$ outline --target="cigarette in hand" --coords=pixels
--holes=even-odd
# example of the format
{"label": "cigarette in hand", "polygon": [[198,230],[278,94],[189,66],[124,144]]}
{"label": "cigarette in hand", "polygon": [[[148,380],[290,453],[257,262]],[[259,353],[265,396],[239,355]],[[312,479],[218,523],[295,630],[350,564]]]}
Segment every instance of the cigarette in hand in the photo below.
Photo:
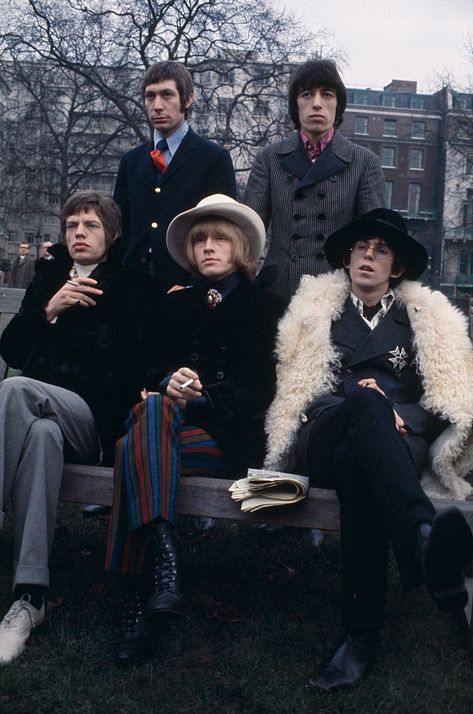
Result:
{"label": "cigarette in hand", "polygon": [[181,391],[182,391],[187,387],[194,383],[195,382],[195,378],[190,378],[192,379],[189,379],[182,384],[179,387]]}
{"label": "cigarette in hand", "polygon": [[80,286],[80,283],[77,282],[73,280],[67,280],[66,283],[75,286]]}

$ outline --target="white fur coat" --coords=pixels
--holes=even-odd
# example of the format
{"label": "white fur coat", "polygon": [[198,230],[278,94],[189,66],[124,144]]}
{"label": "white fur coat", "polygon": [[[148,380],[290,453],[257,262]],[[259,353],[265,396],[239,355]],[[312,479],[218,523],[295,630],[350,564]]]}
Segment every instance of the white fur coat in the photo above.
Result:
{"label": "white fur coat", "polygon": [[[465,499],[473,489],[465,479],[466,474],[473,469],[473,354],[465,316],[451,304],[443,294],[435,292],[415,281],[403,281],[395,290],[396,298],[401,306],[406,307],[412,330],[424,392],[421,403],[424,408],[449,420],[450,425],[430,447],[429,470],[424,473],[422,481],[425,490],[431,495],[460,499]],[[330,338],[331,322],[340,318],[350,289],[349,281],[343,269],[317,277],[304,276],[296,293],[279,325],[276,349],[279,357],[277,393],[267,415],[266,430],[268,438],[267,467],[282,470],[288,467],[298,430],[304,417],[304,411],[316,397],[329,393],[336,388],[333,368],[339,364],[339,356]]]}

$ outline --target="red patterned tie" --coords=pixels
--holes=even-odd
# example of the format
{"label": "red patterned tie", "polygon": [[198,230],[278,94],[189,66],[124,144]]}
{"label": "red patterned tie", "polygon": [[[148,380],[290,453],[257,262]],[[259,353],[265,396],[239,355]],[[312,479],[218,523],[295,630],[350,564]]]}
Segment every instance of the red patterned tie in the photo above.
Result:
{"label": "red patterned tie", "polygon": [[163,175],[167,168],[167,163],[165,158],[164,153],[168,148],[167,140],[161,139],[156,146],[156,150],[149,152],[154,165]]}

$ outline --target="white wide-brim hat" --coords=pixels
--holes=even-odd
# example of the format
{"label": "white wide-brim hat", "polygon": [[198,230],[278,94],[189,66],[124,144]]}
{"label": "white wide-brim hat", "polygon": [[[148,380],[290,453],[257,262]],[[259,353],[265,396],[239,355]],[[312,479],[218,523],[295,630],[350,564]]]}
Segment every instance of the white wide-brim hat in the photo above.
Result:
{"label": "white wide-brim hat", "polygon": [[254,210],[228,196],[221,194],[215,194],[202,199],[195,207],[177,215],[169,225],[166,236],[166,242],[168,250],[174,260],[186,270],[191,270],[185,248],[186,237],[196,221],[203,217],[215,217],[227,219],[238,225],[248,238],[250,247],[250,255],[255,262],[259,259],[263,252],[266,236],[265,228],[262,220]]}

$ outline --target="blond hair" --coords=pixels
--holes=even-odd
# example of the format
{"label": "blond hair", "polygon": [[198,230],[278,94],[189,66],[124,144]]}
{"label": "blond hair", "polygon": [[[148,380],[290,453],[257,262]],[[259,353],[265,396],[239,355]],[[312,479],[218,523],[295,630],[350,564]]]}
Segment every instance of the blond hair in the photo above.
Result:
{"label": "blond hair", "polygon": [[218,216],[207,216],[196,221],[191,228],[185,240],[185,249],[186,255],[190,268],[193,273],[198,275],[199,273],[194,256],[194,245],[200,239],[209,235],[222,237],[230,241],[232,245],[232,260],[235,265],[235,269],[250,278],[254,276],[256,272],[256,263],[251,255],[249,239],[242,229],[234,222]]}

